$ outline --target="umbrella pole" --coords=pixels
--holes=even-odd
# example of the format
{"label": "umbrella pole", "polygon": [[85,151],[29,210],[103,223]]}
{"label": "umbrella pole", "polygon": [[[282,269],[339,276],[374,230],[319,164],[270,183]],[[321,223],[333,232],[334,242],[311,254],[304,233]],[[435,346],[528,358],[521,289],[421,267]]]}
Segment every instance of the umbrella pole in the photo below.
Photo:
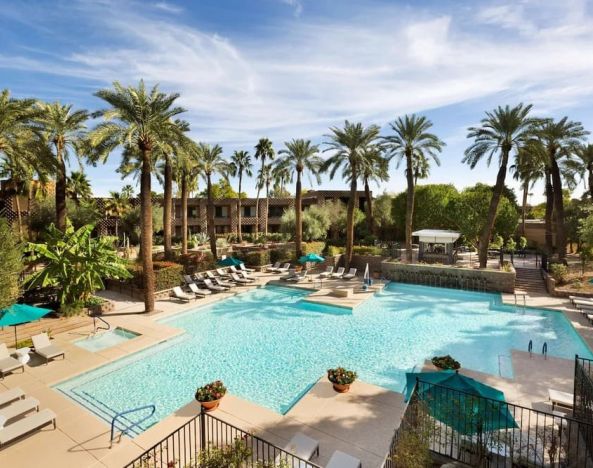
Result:
{"label": "umbrella pole", "polygon": [[17,328],[18,327],[14,326],[15,343],[15,349],[17,349]]}

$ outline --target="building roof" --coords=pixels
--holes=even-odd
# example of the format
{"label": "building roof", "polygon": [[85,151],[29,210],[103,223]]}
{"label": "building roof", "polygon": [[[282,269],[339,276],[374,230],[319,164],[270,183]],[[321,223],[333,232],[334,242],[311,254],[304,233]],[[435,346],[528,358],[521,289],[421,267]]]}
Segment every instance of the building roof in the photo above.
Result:
{"label": "building roof", "polygon": [[453,243],[460,237],[460,233],[458,232],[447,230],[424,229],[416,231],[411,234],[418,237],[420,242],[433,243]]}

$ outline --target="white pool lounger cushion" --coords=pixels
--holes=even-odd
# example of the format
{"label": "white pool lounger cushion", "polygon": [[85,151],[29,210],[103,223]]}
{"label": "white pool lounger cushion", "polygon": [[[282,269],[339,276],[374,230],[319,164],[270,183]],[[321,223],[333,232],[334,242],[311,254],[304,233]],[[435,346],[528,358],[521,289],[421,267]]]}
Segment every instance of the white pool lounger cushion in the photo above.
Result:
{"label": "white pool lounger cushion", "polygon": [[[27,398],[18,400],[12,403],[4,408],[0,409],[0,421],[4,418],[6,422],[30,412],[34,410],[39,411],[39,402],[36,398],[28,397]],[[2,427],[1,423],[0,427]]]}
{"label": "white pool lounger cushion", "polygon": [[54,430],[56,426],[56,414],[47,408],[32,415],[19,420],[0,429],[0,448],[5,445],[25,435],[42,428],[50,424],[54,424]]}
{"label": "white pool lounger cushion", "polygon": [[325,468],[361,468],[361,461],[354,457],[338,450],[335,450]]}
{"label": "white pool lounger cushion", "polygon": [[13,388],[0,393],[0,407],[7,404],[20,399],[24,398],[25,394],[24,394],[23,390],[18,387]]}
{"label": "white pool lounger cushion", "polygon": [[563,407],[572,408],[574,404],[574,395],[570,393],[552,389],[548,389],[549,399],[551,402],[554,411],[556,405],[563,406]]}

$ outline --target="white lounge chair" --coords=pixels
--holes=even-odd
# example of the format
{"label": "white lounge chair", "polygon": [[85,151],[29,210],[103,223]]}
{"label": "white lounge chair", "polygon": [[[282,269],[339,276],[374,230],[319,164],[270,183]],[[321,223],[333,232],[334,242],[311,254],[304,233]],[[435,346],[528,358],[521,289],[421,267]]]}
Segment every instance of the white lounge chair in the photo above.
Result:
{"label": "white lounge chair", "polygon": [[[276,272],[276,270],[280,267],[281,263],[282,262],[276,262],[273,266],[269,267],[267,267],[265,271],[268,272]],[[232,269],[236,272],[238,272],[233,266]]]}
{"label": "white lounge chair", "polygon": [[20,368],[24,373],[24,365],[16,359],[10,356],[7,347],[5,343],[0,343],[0,376],[3,380],[5,374],[11,373],[15,370]]}
{"label": "white lounge chair", "polygon": [[194,293],[196,296],[200,296],[204,297],[207,295],[211,295],[212,291],[205,289],[199,288],[195,283],[191,283],[187,285],[189,286],[190,292]]}
{"label": "white lounge chair", "polygon": [[355,278],[357,270],[356,268],[350,268],[349,272],[347,274],[343,274],[341,278],[344,280],[349,280],[353,278]]}
{"label": "white lounge chair", "polygon": [[228,288],[216,285],[214,285],[210,279],[204,279],[204,285],[210,290],[216,292],[223,292],[228,290]]}
{"label": "white lounge chair", "polygon": [[228,282],[229,281],[223,281],[219,278],[217,277],[213,279],[214,283],[218,285],[218,286],[225,287],[229,289],[236,286],[236,284]]}
{"label": "white lounge chair", "polygon": [[[284,447],[283,450],[301,459],[308,461],[314,456],[319,456],[319,442],[316,440],[298,431]],[[276,457],[275,464],[280,466],[282,456],[280,455]]]}
{"label": "white lounge chair", "polygon": [[571,393],[560,391],[553,389],[548,389],[549,399],[552,404],[552,410],[553,412],[556,406],[562,406],[568,408],[573,408],[574,402],[574,395]]}
{"label": "white lounge chair", "polygon": [[195,299],[195,295],[191,294],[191,295],[185,292],[179,287],[174,287],[171,294],[174,298],[184,301],[190,302],[191,300]]}
{"label": "white lounge chair", "polygon": [[256,282],[257,280],[256,278],[249,276],[249,274],[243,271],[239,271],[239,272],[235,274],[241,278],[247,280],[250,282]]}
{"label": "white lounge chair", "polygon": [[0,429],[0,448],[5,445],[25,435],[42,428],[52,423],[55,430],[56,426],[56,416],[54,412],[48,409],[45,409],[30,416],[21,419]]}
{"label": "white lounge chair", "polygon": [[216,269],[216,273],[221,277],[227,278],[229,277],[229,273],[224,270],[225,269],[220,268],[218,269]]}
{"label": "white lounge chair", "polygon": [[184,274],[183,276],[184,280],[187,285],[196,283],[195,282],[195,280],[189,275]]}
{"label": "white lounge chair", "polygon": [[345,268],[343,267],[339,267],[337,271],[330,276],[333,278],[341,278],[343,275],[345,271]]}
{"label": "white lounge chair", "polygon": [[570,301],[574,304],[575,304],[578,302],[587,303],[593,305],[593,298],[588,298],[580,296],[569,296]]}
{"label": "white lounge chair", "polygon": [[283,266],[276,269],[276,273],[285,273],[289,271],[290,269],[290,263],[285,263]]}
{"label": "white lounge chair", "polygon": [[25,396],[24,392],[18,386],[0,393],[0,407],[20,399],[24,398]]}
{"label": "white lounge chair", "polygon": [[298,282],[304,281],[307,277],[308,273],[308,270],[304,270],[287,279],[287,281]]}
{"label": "white lounge chair", "polygon": [[248,273],[252,273],[256,271],[254,270],[256,269],[246,268],[243,262],[242,261],[239,265],[240,270],[244,271]]}
{"label": "white lounge chair", "polygon": [[24,415],[34,410],[39,411],[39,401],[34,398],[28,397],[14,402],[8,406],[0,410],[0,420],[5,420],[7,423],[11,420]]}
{"label": "white lounge chair", "polygon": [[35,335],[31,337],[33,344],[35,353],[44,358],[47,364],[49,361],[54,359],[60,356],[65,360],[65,355],[64,351],[59,348],[51,343],[49,337],[46,333],[40,333],[42,334]]}
{"label": "white lounge chair", "polygon": [[319,278],[325,278],[330,277],[332,276],[334,267],[332,266],[328,266],[325,271],[319,274]]}
{"label": "white lounge chair", "polygon": [[333,452],[333,453],[326,467],[327,468],[361,468],[361,461],[354,457],[338,450]]}
{"label": "white lounge chair", "polygon": [[240,285],[244,285],[251,284],[251,281],[248,280],[240,277],[235,273],[231,273],[231,279]]}
{"label": "white lounge chair", "polygon": [[217,276],[211,271],[206,271],[205,273],[205,277],[212,280],[216,278]]}

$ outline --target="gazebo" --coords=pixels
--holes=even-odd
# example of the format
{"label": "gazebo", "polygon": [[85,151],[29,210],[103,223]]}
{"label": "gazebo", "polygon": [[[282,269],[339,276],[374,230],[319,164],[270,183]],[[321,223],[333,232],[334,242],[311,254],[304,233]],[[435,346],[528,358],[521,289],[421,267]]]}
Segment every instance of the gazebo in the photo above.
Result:
{"label": "gazebo", "polygon": [[419,247],[418,260],[430,263],[454,264],[456,261],[456,253],[454,247],[455,242],[459,239],[460,233],[455,231],[430,229],[423,229],[412,233],[414,237],[418,237],[419,241]]}

